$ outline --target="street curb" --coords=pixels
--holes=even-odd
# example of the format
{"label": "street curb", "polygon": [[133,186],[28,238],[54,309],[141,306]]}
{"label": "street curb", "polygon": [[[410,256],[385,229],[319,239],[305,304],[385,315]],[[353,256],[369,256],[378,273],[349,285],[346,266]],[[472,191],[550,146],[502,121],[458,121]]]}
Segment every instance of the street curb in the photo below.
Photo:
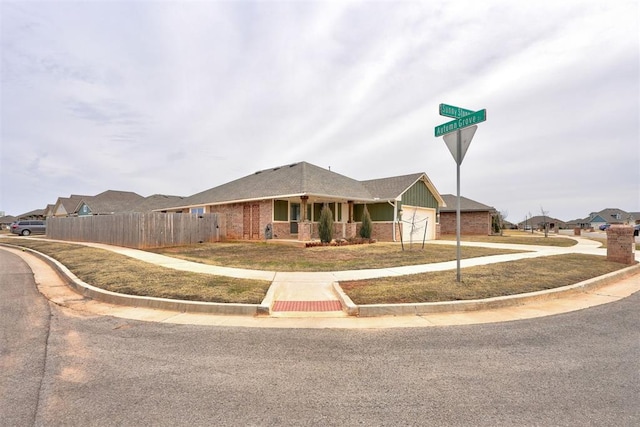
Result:
{"label": "street curb", "polygon": [[77,293],[87,298],[106,303],[127,306],[166,310],[170,311],[196,313],[203,313],[223,315],[255,316],[260,306],[256,304],[224,303],[178,300],[172,299],[129,295],[113,292],[98,288],[82,281],[65,266],[47,255],[28,248],[0,243],[0,245],[26,251],[41,259],[53,268],[61,279],[72,289]]}
{"label": "street curb", "polygon": [[273,306],[275,299],[275,286],[272,284],[269,288],[265,296],[260,305],[258,305],[256,314],[260,316],[269,316],[271,313],[271,307]]}
{"label": "street curb", "polygon": [[640,263],[602,276],[586,280],[575,284],[557,288],[527,293],[475,300],[438,302],[430,303],[384,304],[358,305],[358,317],[402,316],[477,311],[519,306],[535,302],[557,299],[576,294],[588,292],[634,275],[640,272]]}
{"label": "street curb", "polygon": [[[640,263],[635,265],[572,285],[542,291],[476,300],[435,302],[431,303],[385,304],[356,305],[341,288],[338,281],[332,283],[333,289],[342,303],[343,308],[348,316],[359,317],[404,316],[476,311],[519,306],[534,302],[556,299],[567,296],[587,292],[634,275],[640,272]],[[63,281],[78,294],[97,301],[119,305],[183,312],[223,315],[248,316],[269,316],[274,296],[271,286],[261,304],[221,303],[179,300],[162,298],[127,295],[104,290],[83,282],[65,266],[56,260],[35,250],[1,242],[0,245],[28,252],[48,263]]]}
{"label": "street curb", "polygon": [[337,295],[342,305],[344,310],[348,316],[359,316],[359,307],[353,303],[351,299],[343,290],[340,286],[338,282],[332,282],[332,286],[334,291]]}

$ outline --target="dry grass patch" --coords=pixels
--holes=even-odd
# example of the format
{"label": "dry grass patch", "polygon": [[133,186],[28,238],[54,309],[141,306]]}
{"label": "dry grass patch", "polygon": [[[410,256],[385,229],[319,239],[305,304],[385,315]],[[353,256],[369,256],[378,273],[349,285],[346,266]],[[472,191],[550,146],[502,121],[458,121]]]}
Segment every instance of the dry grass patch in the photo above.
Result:
{"label": "dry grass patch", "polygon": [[[199,245],[157,249],[152,252],[191,261],[220,266],[256,269],[271,271],[330,271],[353,270],[424,264],[451,261],[456,259],[456,246],[426,244],[424,250],[420,249],[421,245],[416,245],[410,250],[402,251],[400,244],[384,243],[344,246],[330,246],[303,248],[292,246],[261,243],[205,243]],[[510,250],[464,247],[461,250],[463,258],[470,258],[519,252]]]}
{"label": "dry grass patch", "polygon": [[226,277],[179,271],[143,262],[105,250],[74,244],[25,239],[12,239],[5,242],[12,244],[33,249],[50,256],[63,264],[84,282],[105,290],[131,295],[178,299],[184,300],[229,303],[243,303],[258,304],[263,300],[270,285],[269,281],[230,278]]}
{"label": "dry grass patch", "polygon": [[544,290],[573,284],[627,267],[627,265],[607,261],[605,257],[591,255],[570,254],[545,257],[461,269],[462,283],[457,283],[455,271],[438,272],[358,281],[340,282],[341,287],[356,304],[413,303],[479,299]]}

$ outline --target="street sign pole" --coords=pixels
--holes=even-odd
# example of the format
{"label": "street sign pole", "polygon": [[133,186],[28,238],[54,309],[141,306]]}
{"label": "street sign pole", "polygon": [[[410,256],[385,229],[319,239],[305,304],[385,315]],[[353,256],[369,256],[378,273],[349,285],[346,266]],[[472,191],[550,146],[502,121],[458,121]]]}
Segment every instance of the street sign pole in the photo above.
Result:
{"label": "street sign pole", "polygon": [[[486,120],[486,110],[475,111],[444,104],[440,104],[439,111],[442,116],[456,119],[446,123],[435,127],[434,133],[436,137],[442,136],[456,162],[456,171],[457,203],[456,210],[456,281],[461,283],[461,207],[460,184],[460,168],[462,161],[477,128],[476,124]],[[455,140],[453,137],[453,132],[455,132]]]}
{"label": "street sign pole", "polygon": [[[460,270],[461,258],[461,240],[460,236],[461,232],[461,213],[460,190],[460,168],[461,160],[456,160],[457,169],[456,173],[457,189],[457,197],[456,220],[456,240],[457,244],[456,249],[456,282],[461,282],[461,274]],[[456,143],[457,151],[457,159],[461,159],[460,158],[461,150],[461,131],[457,129],[456,133],[457,145]]]}

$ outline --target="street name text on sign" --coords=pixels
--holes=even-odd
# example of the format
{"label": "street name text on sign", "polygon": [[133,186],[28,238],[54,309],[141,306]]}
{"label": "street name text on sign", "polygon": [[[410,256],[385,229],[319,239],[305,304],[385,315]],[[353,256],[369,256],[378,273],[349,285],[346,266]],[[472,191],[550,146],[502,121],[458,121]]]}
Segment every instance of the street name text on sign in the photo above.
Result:
{"label": "street name text on sign", "polygon": [[461,118],[475,112],[473,110],[469,110],[454,106],[445,104],[440,104],[439,109],[439,114],[446,117],[457,118]]}
{"label": "street name text on sign", "polygon": [[457,119],[435,127],[435,137],[439,137],[466,127],[474,125],[481,122],[486,121],[486,109],[482,109],[473,113]]}

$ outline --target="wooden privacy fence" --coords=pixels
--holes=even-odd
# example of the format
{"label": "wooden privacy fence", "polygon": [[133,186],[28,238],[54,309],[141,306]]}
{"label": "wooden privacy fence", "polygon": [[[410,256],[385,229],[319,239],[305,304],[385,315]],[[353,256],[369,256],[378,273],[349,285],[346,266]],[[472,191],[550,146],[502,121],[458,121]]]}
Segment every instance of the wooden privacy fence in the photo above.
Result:
{"label": "wooden privacy fence", "polygon": [[139,249],[184,245],[206,242],[217,242],[225,238],[224,226],[220,222],[220,216],[216,214],[156,213],[122,213],[122,214],[75,217],[51,218],[47,219],[47,237],[54,239],[70,241],[95,242]]}

